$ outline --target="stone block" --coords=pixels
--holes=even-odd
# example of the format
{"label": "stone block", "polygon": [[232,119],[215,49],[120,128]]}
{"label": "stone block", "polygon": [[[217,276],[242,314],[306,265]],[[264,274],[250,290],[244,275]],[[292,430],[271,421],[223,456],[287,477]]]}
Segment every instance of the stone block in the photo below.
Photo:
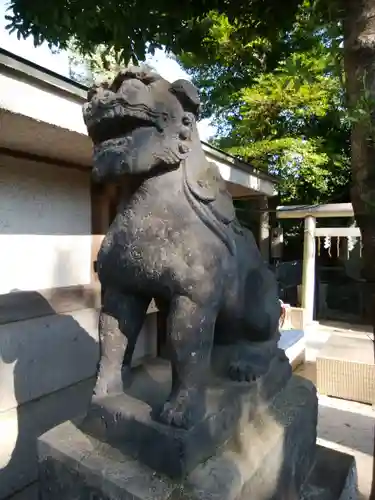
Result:
{"label": "stone block", "polygon": [[100,442],[84,433],[71,422],[67,422],[41,437],[38,444],[38,450],[40,465],[40,499],[69,500],[157,500],[170,500],[175,487],[172,481],[157,474],[134,459],[124,455],[115,448]]}
{"label": "stone block", "polygon": [[[315,388],[309,381],[294,376],[269,404],[258,401],[250,419],[244,414],[230,440],[209,459],[199,465],[182,480],[173,480],[155,471],[112,445],[104,443],[86,434],[72,421],[66,422],[43,435],[38,442],[39,464],[42,500],[71,500],[75,498],[82,500],[198,500],[243,500],[247,499],[278,500],[282,498],[291,498],[290,493],[299,493],[314,463],[316,443],[317,400]],[[149,442],[150,452],[157,453],[158,449],[153,451]]]}
{"label": "stone block", "polygon": [[315,458],[316,440],[317,408],[318,404],[315,387],[307,380],[294,376],[283,390],[278,393],[270,405],[264,406],[260,403],[255,416],[249,421],[243,423],[237,431],[231,444],[224,452],[213,457],[195,469],[187,479],[181,500],[241,500],[256,499],[273,500],[298,498],[300,490],[308,475]]}
{"label": "stone block", "polygon": [[1,354],[0,363],[1,380],[0,391],[0,411],[5,411],[66,387],[93,376],[95,373],[99,355],[99,349],[97,341],[97,312],[93,309],[87,309],[68,314],[51,315],[34,319],[7,324],[0,326],[0,350]]}
{"label": "stone block", "polygon": [[16,408],[0,413],[0,499],[4,499],[34,482],[38,479],[37,462],[37,440],[39,436],[62,422],[75,417],[85,411],[89,403],[93,387],[94,379],[79,382],[75,385],[33,401],[27,403]]}
{"label": "stone block", "polygon": [[355,459],[352,455],[318,445],[316,452],[316,459],[308,478],[303,488],[301,496],[301,500],[355,500],[358,498],[357,477]]}
{"label": "stone block", "polygon": [[[0,326],[0,370],[1,374],[0,397],[0,411],[5,411],[40,397],[72,385],[95,375],[99,356],[98,333],[98,312],[92,308],[73,312],[74,313],[53,315],[7,324]],[[144,325],[137,342],[133,361],[136,365],[146,356],[156,356],[157,349],[156,322],[156,314],[149,314],[146,318]]]}
{"label": "stone block", "polygon": [[[172,428],[156,421],[152,417],[162,406],[166,399],[170,390],[171,382],[170,364],[166,360],[156,359],[135,370],[131,386],[121,395],[104,398],[93,405],[83,423],[82,429],[100,440],[114,445],[157,471],[172,477],[183,477],[196,467],[200,462],[212,456],[219,447],[229,440],[243,415],[251,408],[255,408],[261,399],[265,404],[284,386],[291,375],[290,366],[281,350],[282,357],[276,356],[272,362],[268,373],[253,383],[237,383],[222,377],[211,375],[202,406],[202,418],[189,430]],[[222,361],[225,349],[218,349],[213,352]],[[215,366],[219,370],[219,362]]]}

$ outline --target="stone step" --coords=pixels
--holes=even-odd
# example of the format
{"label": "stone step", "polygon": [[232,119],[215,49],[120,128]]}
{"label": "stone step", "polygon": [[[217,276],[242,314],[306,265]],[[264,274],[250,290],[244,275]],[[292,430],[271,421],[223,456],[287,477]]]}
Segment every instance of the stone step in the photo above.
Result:
{"label": "stone step", "polygon": [[356,500],[358,497],[356,463],[354,457],[336,450],[317,445],[316,460],[301,494],[300,500]]}
{"label": "stone step", "polygon": [[213,370],[208,378],[204,396],[197,406],[196,419],[186,428],[172,428],[156,421],[152,416],[158,413],[168,396],[171,388],[171,367],[168,361],[157,359],[150,360],[142,366],[134,370],[131,385],[125,389],[123,394],[107,397],[96,402],[91,408],[83,423],[83,431],[104,442],[112,444],[126,453],[134,456],[156,471],[175,478],[184,477],[194,469],[198,464],[211,456],[231,438],[244,414],[249,414],[249,407],[253,413],[261,403],[266,406],[287,383],[292,374],[290,365],[284,353],[280,349],[273,359],[267,372],[254,382],[234,382],[225,377],[227,363],[225,359],[230,352],[226,347],[215,347],[213,354]]}
{"label": "stone step", "polygon": [[41,500],[70,500],[74,498],[89,500],[96,498],[103,500],[184,500],[274,500],[282,498],[297,498],[314,463],[316,444],[317,400],[315,387],[307,380],[293,375],[284,389],[277,394],[271,404],[265,405],[260,401],[256,413],[251,420],[244,419],[228,444],[209,459],[199,465],[183,480],[174,480],[156,472],[113,446],[109,446],[84,433],[72,422],[67,422],[48,432],[39,439],[38,449],[41,492]]}
{"label": "stone step", "polygon": [[[303,489],[299,500],[356,500],[358,496],[356,474],[356,466],[354,458],[350,455],[318,445],[316,452],[316,460],[308,479]],[[39,484],[35,483],[19,493],[12,496],[12,500],[39,500]]]}
{"label": "stone step", "polygon": [[0,413],[0,499],[7,499],[16,492],[26,487],[38,479],[37,457],[37,440],[39,436],[55,426],[84,412],[89,403],[94,383],[94,379],[88,379],[72,386],[30,402],[15,409]]}

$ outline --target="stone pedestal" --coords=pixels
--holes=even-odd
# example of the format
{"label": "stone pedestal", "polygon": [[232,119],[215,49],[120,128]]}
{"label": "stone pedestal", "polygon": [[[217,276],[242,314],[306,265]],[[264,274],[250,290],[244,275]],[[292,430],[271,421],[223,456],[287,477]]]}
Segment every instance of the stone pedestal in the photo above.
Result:
{"label": "stone pedestal", "polygon": [[85,433],[105,443],[112,445],[124,453],[136,458],[155,471],[176,479],[182,479],[203,461],[213,456],[236,432],[241,421],[252,419],[260,404],[268,404],[272,399],[285,385],[291,376],[291,369],[283,351],[279,350],[271,363],[269,371],[256,382],[233,382],[224,376],[228,352],[228,348],[215,348],[213,356],[213,370],[207,382],[201,419],[192,427],[187,430],[174,428],[157,422],[153,417],[160,409],[167,398],[171,387],[171,373],[169,361],[159,359],[154,359],[134,370],[132,383],[122,395],[107,397],[98,401],[92,406],[84,420],[79,423],[79,428]]}
{"label": "stone pedestal", "polygon": [[[41,491],[41,500],[251,500],[337,499],[353,466],[353,460],[346,456],[342,460],[336,451],[332,457],[316,447],[317,397],[314,385],[305,379],[293,375],[283,352],[279,351],[272,362],[268,373],[254,383],[234,383],[220,376],[220,368],[212,373],[206,395],[206,407],[202,420],[189,430],[170,428],[151,419],[152,412],[164,401],[170,387],[170,366],[164,360],[154,360],[135,370],[132,383],[123,395],[107,398],[96,403],[86,417],[64,423],[48,432],[39,439],[38,448]],[[322,470],[325,470],[325,482],[335,475],[334,488],[322,482]],[[216,353],[219,361],[225,358],[222,352]]]}

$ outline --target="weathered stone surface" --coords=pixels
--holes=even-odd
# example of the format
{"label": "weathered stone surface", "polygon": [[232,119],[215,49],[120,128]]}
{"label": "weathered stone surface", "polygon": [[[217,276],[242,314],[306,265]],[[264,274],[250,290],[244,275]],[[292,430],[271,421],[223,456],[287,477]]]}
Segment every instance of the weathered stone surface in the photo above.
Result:
{"label": "weathered stone surface", "polygon": [[202,419],[189,429],[176,429],[156,421],[151,417],[163,404],[170,390],[171,382],[171,371],[169,362],[160,359],[151,361],[144,366],[135,371],[133,382],[124,394],[105,398],[95,401],[82,425],[82,429],[104,442],[109,443],[136,458],[156,471],[175,477],[183,477],[200,463],[215,454],[218,448],[231,438],[244,414],[257,409],[260,400],[264,405],[286,384],[291,375],[291,368],[283,351],[279,351],[279,355],[274,358],[267,373],[252,383],[244,382],[233,382],[218,375],[225,369],[225,348],[218,348],[214,355],[216,373],[209,378],[204,400]]}
{"label": "weathered stone surface", "polygon": [[31,486],[29,486],[8,498],[8,500],[40,500],[39,495],[39,484],[34,482]]}
{"label": "weathered stone surface", "polygon": [[243,423],[231,443],[223,453],[215,456],[196,468],[186,481],[183,499],[206,500],[238,500],[257,499],[272,500],[297,498],[302,485],[306,479],[315,458],[317,410],[317,400],[315,387],[310,382],[298,377],[292,377],[287,386],[275,398],[269,406],[265,406],[260,402],[253,419]]}
{"label": "weathered stone surface", "polygon": [[356,466],[354,457],[336,450],[317,445],[316,459],[306,483],[303,487],[300,500],[357,500],[358,496]]}
{"label": "weathered stone surface", "polygon": [[159,309],[169,311],[166,329],[172,365],[173,382],[170,394],[155,416],[161,422],[177,428],[189,429],[202,419],[207,370],[213,343],[237,344],[254,342],[272,344],[274,349],[244,349],[242,358],[237,356],[227,374],[233,381],[251,380],[266,373],[277,348],[280,307],[276,278],[263,260],[252,233],[238,223],[232,199],[216,164],[207,161],[199,137],[197,126],[200,102],[197,89],[188,81],[179,80],[171,84],[157,74],[130,66],[117,75],[113,82],[91,89],[83,109],[84,120],[93,143],[93,178],[101,182],[117,182],[124,187],[117,213],[101,245],[96,262],[97,273],[102,287],[102,305],[99,321],[101,357],[93,400],[122,392],[121,369],[130,369],[135,346],[150,302],[154,299]]}
{"label": "weathered stone surface", "polygon": [[72,422],[67,422],[47,433],[39,439],[39,459],[42,500],[93,500],[135,500],[278,500],[282,498],[291,498],[290,493],[299,492],[311,469],[315,458],[317,400],[315,388],[310,382],[298,377],[292,377],[285,388],[268,405],[259,400],[251,419],[245,414],[232,439],[210,459],[199,465],[183,481],[174,481],[156,472],[112,446],[101,442],[85,434]]}
{"label": "weathered stone surface", "polygon": [[94,376],[99,356],[99,348],[97,340],[97,329],[98,313],[93,309],[85,309],[67,314],[51,315],[24,321],[20,321],[0,326],[0,370],[1,374],[0,395],[0,412],[6,411]]}
{"label": "weathered stone surface", "polygon": [[87,409],[95,380],[92,378],[22,405],[16,409],[0,412],[0,499],[8,499],[11,495],[30,484],[38,480],[37,453],[37,439],[47,431],[67,420],[81,415]]}
{"label": "weathered stone surface", "polygon": [[162,478],[146,467],[113,448],[85,435],[71,422],[66,422],[40,438],[39,443],[40,486],[41,500],[147,500],[169,500],[174,489],[174,485],[167,479]]}

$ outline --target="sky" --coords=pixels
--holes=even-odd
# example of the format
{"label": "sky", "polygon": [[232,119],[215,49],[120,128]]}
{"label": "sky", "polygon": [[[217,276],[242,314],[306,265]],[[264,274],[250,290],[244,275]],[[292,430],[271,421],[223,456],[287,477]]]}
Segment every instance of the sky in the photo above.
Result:
{"label": "sky", "polygon": [[[69,77],[69,70],[68,55],[64,52],[57,53],[52,53],[46,43],[36,49],[31,38],[24,40],[18,40],[16,34],[9,34],[5,28],[7,22],[5,19],[7,4],[7,0],[0,0],[0,47],[50,70],[64,76]],[[171,82],[181,78],[190,79],[176,61],[170,58],[162,50],[157,50],[154,56],[149,56],[147,60],[156,70],[161,76]],[[210,125],[210,120],[206,119],[198,122],[198,127],[201,139],[205,141],[209,139],[215,132],[215,128]]]}

